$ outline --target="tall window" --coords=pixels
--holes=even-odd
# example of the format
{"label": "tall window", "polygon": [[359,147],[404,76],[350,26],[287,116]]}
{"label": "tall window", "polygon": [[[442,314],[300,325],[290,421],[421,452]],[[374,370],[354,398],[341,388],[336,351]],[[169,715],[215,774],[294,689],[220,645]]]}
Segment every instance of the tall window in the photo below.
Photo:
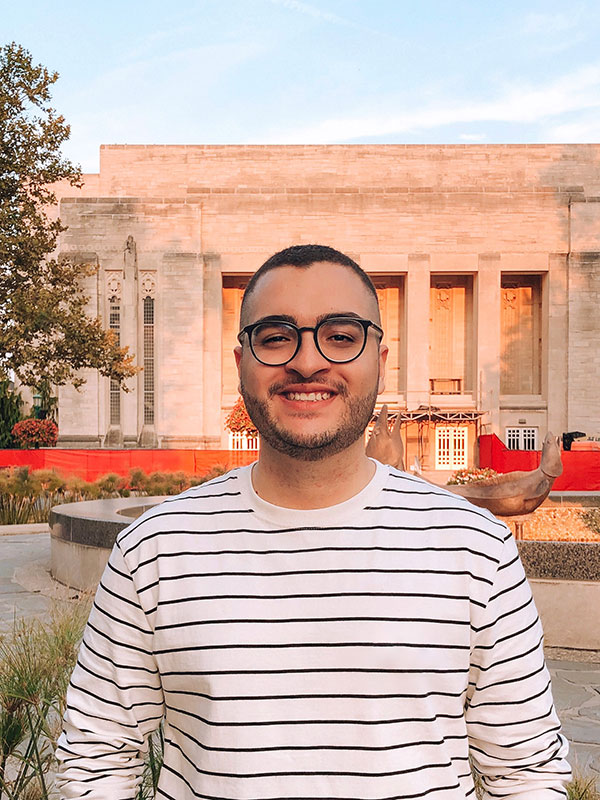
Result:
{"label": "tall window", "polygon": [[[120,425],[121,419],[121,394],[119,381],[111,378],[110,385],[110,424],[116,426]],[[119,300],[116,296],[110,297],[109,314],[109,328],[114,334],[117,344],[120,345],[121,309]]]}
{"label": "tall window", "polygon": [[403,343],[406,339],[404,328],[404,276],[392,275],[370,275],[377,292],[380,309],[382,325],[384,332],[384,341],[389,349],[386,369],[385,394],[403,392],[405,388],[405,377],[406,373]]}
{"label": "tall window", "polygon": [[541,357],[542,349],[541,326],[542,321],[541,302],[541,277],[537,275],[519,275],[505,274],[502,278],[501,303],[501,394],[511,395],[534,394],[541,394]]}
{"label": "tall window", "polygon": [[233,353],[233,349],[238,343],[236,337],[239,331],[240,315],[240,309],[243,293],[249,279],[245,276],[224,276],[222,293],[223,313],[222,354],[222,394],[233,403],[238,393],[238,376]]}
{"label": "tall window", "polygon": [[457,394],[472,391],[473,377],[473,281],[471,275],[432,275],[430,287],[430,389],[432,393],[445,394]]}
{"label": "tall window", "polygon": [[154,299],[150,297],[145,297],[143,303],[143,362],[144,370],[143,374],[144,390],[144,424],[150,425],[154,424],[155,411],[154,390],[155,386],[154,375]]}

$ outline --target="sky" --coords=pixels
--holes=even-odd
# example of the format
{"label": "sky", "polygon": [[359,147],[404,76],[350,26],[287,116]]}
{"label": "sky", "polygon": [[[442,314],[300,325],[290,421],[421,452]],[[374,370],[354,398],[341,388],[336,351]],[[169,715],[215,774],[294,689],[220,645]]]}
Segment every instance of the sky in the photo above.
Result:
{"label": "sky", "polygon": [[87,172],[97,172],[100,144],[164,144],[479,143],[600,142],[600,4],[595,0],[564,2],[519,0],[309,0],[104,0],[86,3],[71,0],[0,0],[0,45],[15,41],[30,50],[34,60],[61,74],[53,90],[53,105],[71,124],[71,137],[63,150]]}

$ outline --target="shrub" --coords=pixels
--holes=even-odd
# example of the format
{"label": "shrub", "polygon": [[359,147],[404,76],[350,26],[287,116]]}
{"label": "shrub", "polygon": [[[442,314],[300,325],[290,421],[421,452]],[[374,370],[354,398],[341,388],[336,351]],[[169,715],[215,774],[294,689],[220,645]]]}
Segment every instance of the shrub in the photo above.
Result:
{"label": "shrub", "polygon": [[239,397],[225,421],[225,425],[226,429],[232,432],[245,432],[252,436],[259,434],[248,414],[242,397]]}
{"label": "shrub", "polygon": [[498,475],[496,471],[490,468],[482,468],[470,467],[455,471],[447,483],[447,485],[465,485],[485,481]]}
{"label": "shrub", "polygon": [[582,520],[587,527],[595,533],[600,534],[600,508],[592,508],[585,511],[580,514]]}
{"label": "shrub", "polygon": [[13,438],[19,447],[23,449],[27,449],[43,447],[55,447],[58,439],[58,426],[51,420],[27,419],[17,422],[13,427],[11,433]]}

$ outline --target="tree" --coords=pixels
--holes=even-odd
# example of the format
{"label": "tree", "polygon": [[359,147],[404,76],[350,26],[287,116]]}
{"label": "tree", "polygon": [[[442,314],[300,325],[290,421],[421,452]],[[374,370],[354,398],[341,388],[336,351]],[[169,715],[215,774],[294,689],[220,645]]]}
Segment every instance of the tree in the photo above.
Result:
{"label": "tree", "polygon": [[120,348],[112,332],[104,330],[100,320],[89,316],[86,310],[88,299],[81,289],[81,280],[96,270],[54,257],[59,234],[66,229],[59,220],[49,216],[50,209],[57,204],[55,183],[62,180],[74,186],[81,186],[81,171],[60,153],[60,149],[71,131],[64,119],[50,105],[51,89],[59,74],[32,62],[31,53],[13,42],[0,48],[0,377],[6,377],[11,368],[21,382],[30,386],[72,384],[79,387],[85,380],[75,372],[83,368],[93,368],[120,382],[137,371],[126,348]]}
{"label": "tree", "polygon": [[19,422],[22,418],[21,409],[23,404],[22,399],[18,393],[14,391],[10,381],[0,379],[0,449],[13,447],[14,443],[12,435],[12,429],[15,423]]}

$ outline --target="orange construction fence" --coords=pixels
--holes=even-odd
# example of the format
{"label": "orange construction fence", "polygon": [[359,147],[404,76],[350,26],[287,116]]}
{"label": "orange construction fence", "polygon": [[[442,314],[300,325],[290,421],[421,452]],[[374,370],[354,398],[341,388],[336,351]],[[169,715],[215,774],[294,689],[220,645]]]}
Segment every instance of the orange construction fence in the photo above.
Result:
{"label": "orange construction fence", "polygon": [[111,450],[105,449],[76,449],[43,448],[28,450],[18,450],[10,449],[0,450],[0,467],[29,466],[32,470],[43,469],[53,469],[66,477],[77,476],[91,482],[104,474],[111,473],[127,476],[131,468],[140,468],[148,473],[159,471],[166,472],[182,471],[191,474],[205,474],[218,464],[231,468],[251,463],[256,460],[258,453],[251,451],[210,450],[142,449]]}

